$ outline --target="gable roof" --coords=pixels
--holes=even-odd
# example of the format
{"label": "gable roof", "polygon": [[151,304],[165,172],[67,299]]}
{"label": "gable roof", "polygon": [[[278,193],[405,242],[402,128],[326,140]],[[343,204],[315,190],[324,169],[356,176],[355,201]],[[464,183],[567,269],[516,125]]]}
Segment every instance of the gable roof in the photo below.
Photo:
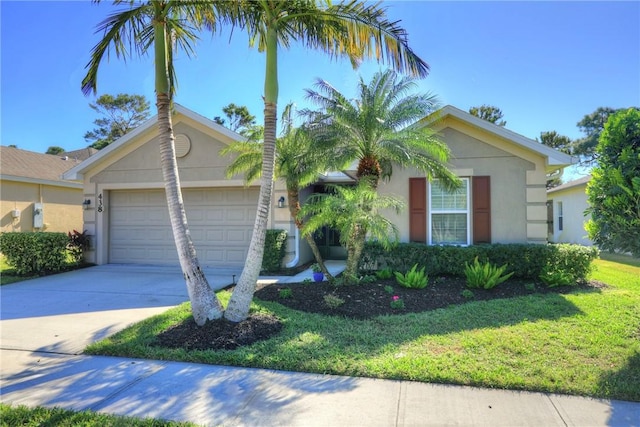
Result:
{"label": "gable roof", "polygon": [[468,113],[450,105],[447,105],[421,120],[419,123],[431,125],[447,118],[448,116],[453,117],[470,125],[503,138],[527,150],[543,156],[547,159],[547,165],[562,168],[568,166],[577,162],[577,158],[568,155],[510,130]]}
{"label": "gable roof", "polygon": [[564,190],[582,185],[586,185],[591,179],[591,175],[588,175],[575,180],[573,180],[565,183],[550,189],[547,192],[548,194],[551,193]]}
{"label": "gable roof", "polygon": [[62,178],[63,174],[79,162],[66,159],[58,155],[51,155],[34,152],[11,147],[0,146],[0,176],[2,180],[28,182],[81,188],[79,184],[66,181]]}
{"label": "gable roof", "polygon": [[[81,180],[84,173],[95,164],[108,157],[115,151],[132,143],[136,137],[157,126],[157,114],[141,124],[136,128],[112,143],[84,161],[65,172],[63,178],[71,180]],[[238,141],[243,140],[244,137],[185,107],[175,102],[173,108],[174,113],[178,113],[230,139]]]}

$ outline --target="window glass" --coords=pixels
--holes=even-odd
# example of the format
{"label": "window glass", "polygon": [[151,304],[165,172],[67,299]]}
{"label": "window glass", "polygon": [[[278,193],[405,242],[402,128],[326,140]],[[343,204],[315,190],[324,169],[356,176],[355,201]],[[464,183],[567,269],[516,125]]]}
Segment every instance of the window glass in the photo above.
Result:
{"label": "window glass", "polygon": [[431,244],[447,244],[464,245],[468,244],[468,220],[469,216],[468,195],[468,190],[469,179],[463,179],[461,187],[453,192],[448,192],[441,186],[439,181],[435,180],[431,183],[430,200]]}

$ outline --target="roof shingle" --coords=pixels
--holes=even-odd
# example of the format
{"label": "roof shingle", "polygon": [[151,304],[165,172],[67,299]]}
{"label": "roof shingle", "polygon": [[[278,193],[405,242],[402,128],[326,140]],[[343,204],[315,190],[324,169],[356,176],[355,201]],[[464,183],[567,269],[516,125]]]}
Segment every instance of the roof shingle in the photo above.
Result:
{"label": "roof shingle", "polygon": [[80,162],[71,159],[65,160],[60,155],[52,155],[33,152],[11,147],[0,146],[0,174],[5,175],[44,180],[65,182],[62,178],[62,174]]}

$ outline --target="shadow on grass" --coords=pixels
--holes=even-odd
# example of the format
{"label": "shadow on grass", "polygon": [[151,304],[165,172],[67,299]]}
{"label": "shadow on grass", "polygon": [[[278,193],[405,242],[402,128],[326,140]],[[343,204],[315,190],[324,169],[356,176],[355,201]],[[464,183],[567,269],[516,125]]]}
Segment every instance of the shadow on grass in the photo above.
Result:
{"label": "shadow on grass", "polygon": [[[640,352],[636,352],[630,357],[629,357],[625,366],[618,370],[609,372],[602,376],[599,383],[600,388],[607,394],[614,394],[617,398],[631,401],[640,402]],[[637,413],[635,420],[626,420],[625,425],[636,425],[640,424],[640,413]],[[611,417],[616,418],[615,411]],[[633,421],[637,424],[628,422]],[[611,425],[619,425],[615,423]]]}

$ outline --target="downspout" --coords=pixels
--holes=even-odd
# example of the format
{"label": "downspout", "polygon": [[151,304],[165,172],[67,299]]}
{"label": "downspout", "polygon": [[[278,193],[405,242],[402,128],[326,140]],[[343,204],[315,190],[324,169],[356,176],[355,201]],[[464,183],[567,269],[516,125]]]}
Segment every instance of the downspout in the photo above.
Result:
{"label": "downspout", "polygon": [[295,235],[294,252],[295,254],[293,259],[288,263],[286,265],[287,268],[292,268],[296,266],[298,264],[300,256],[300,249],[299,251],[300,239],[299,231],[298,227],[295,227]]}

